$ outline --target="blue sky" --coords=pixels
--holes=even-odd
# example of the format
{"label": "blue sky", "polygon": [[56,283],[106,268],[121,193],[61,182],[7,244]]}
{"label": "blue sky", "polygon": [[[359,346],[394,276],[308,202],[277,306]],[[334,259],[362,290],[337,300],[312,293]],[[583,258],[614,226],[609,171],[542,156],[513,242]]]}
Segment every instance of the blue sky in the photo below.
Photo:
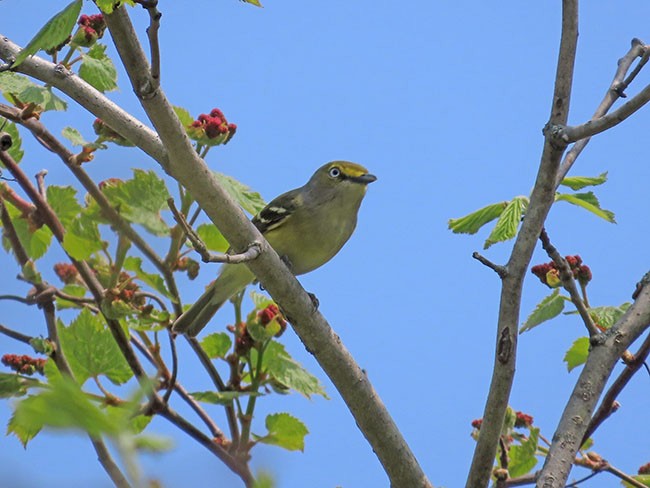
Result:
{"label": "blue sky", "polygon": [[[473,449],[470,421],[481,416],[491,372],[499,290],[498,277],[470,257],[481,248],[488,231],[475,236],[452,235],[446,221],[491,203],[530,193],[543,145],[541,130],[548,118],[559,36],[560,2],[391,2],[379,0],[305,2],[265,0],[263,10],[233,0],[161,3],[162,85],[171,101],[196,115],[219,106],[239,130],[229,145],[211,150],[207,162],[212,168],[233,175],[269,199],[304,183],[315,169],[328,160],[347,159],[366,165],[379,179],[369,187],[356,234],[332,263],[300,279],[320,299],[321,309],[374,384],[433,483],[451,488],[463,485]],[[595,274],[589,288],[591,305],[617,305],[629,300],[635,283],[650,267],[647,245],[647,190],[650,173],[646,145],[650,107],[620,126],[594,139],[573,169],[572,175],[595,175],[608,170],[609,182],[596,190],[603,206],[617,214],[614,226],[565,203],[553,207],[547,225],[549,235],[562,254],[580,254]],[[254,449],[252,469],[272,472],[280,487],[389,486],[380,465],[333,387],[291,331],[281,338],[291,354],[323,381],[332,400],[307,400],[297,395],[262,398],[256,431],[263,431],[263,415],[286,410],[302,419],[310,429],[304,454],[263,446]],[[608,87],[618,61],[634,36],[650,42],[649,3],[631,0],[623,7],[615,2],[583,2],[570,123],[587,121]],[[575,316],[568,316],[522,335],[511,405],[532,415],[546,437],[551,438],[578,372],[567,373],[562,357],[571,343],[585,332]],[[24,450],[14,437],[0,437],[0,486],[110,486],[85,436],[45,432]],[[640,373],[620,398],[622,408],[597,432],[595,450],[620,469],[632,473],[648,460],[648,452],[628,439],[631,431],[640,440],[650,435],[648,377]],[[174,437],[176,450],[142,459],[147,472],[168,486],[240,486],[237,478],[200,446],[172,430],[164,421],[153,421],[151,431]],[[68,2],[0,1],[1,33],[23,46],[39,26]],[[136,149],[110,149],[85,167],[94,178],[127,177],[135,167],[161,169]],[[23,164],[30,175],[47,167],[49,184],[73,184],[61,162],[31,143]],[[3,301],[2,324],[36,335],[44,331],[41,312]],[[65,114],[45,114],[42,120],[55,131],[74,124],[90,139],[93,115],[73,108]],[[181,346],[181,380],[190,391],[209,388],[207,378],[186,349]],[[521,321],[549,291],[530,274],[525,286]],[[19,271],[12,259],[2,254],[0,262],[6,270],[0,293],[27,293],[27,287],[12,278]],[[120,91],[109,96],[142,120],[146,120],[122,72]],[[195,282],[183,284],[187,299],[197,296],[214,275],[205,269]],[[495,245],[484,254],[499,264],[507,259],[512,243]],[[27,349],[0,336],[0,352],[29,353]],[[592,488],[615,486],[612,477],[603,474],[588,483]],[[143,37],[148,16],[137,8],[131,13]],[[38,265],[46,272],[62,255],[53,251]],[[233,317],[225,310],[210,330],[221,330]],[[632,94],[650,81],[645,71],[628,92]],[[11,415],[7,402],[1,402],[0,425]],[[532,263],[549,261],[539,249]],[[226,424],[217,408],[212,410],[219,423]],[[588,474],[576,468],[574,478]],[[94,13],[88,1],[84,13]]]}

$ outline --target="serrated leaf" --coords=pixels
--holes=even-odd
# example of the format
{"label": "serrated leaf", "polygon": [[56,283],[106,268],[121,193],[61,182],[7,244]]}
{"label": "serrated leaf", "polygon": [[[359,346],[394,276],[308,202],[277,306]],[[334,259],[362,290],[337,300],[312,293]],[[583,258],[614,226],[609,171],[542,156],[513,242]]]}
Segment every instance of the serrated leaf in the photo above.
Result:
{"label": "serrated leaf", "polygon": [[326,398],[328,398],[323,387],[318,379],[306,370],[288,354],[283,345],[275,341],[271,341],[265,349],[263,360],[264,366],[268,374],[281,383],[303,395],[308,398],[313,394],[321,395]]}
{"label": "serrated leaf", "polygon": [[266,417],[265,424],[268,432],[264,437],[254,436],[258,441],[264,443],[278,446],[290,450],[297,450],[304,451],[304,438],[309,432],[305,424],[290,414],[284,413],[271,414]]}
{"label": "serrated leaf", "polygon": [[265,308],[270,305],[275,303],[271,298],[254,290],[251,290],[250,295],[253,303],[256,310],[261,310]]}
{"label": "serrated leaf", "polygon": [[266,204],[260,194],[253,191],[247,186],[233,178],[224,174],[215,171],[213,174],[224,188],[230,195],[241,207],[252,215],[255,215],[264,208]]}
{"label": "serrated leaf", "polygon": [[543,299],[536,307],[521,327],[519,332],[522,333],[535,327],[536,326],[557,316],[563,311],[566,298],[560,295],[559,289],[555,289],[551,294]]}
{"label": "serrated leaf", "polygon": [[200,238],[209,250],[222,253],[227,251],[230,246],[228,242],[215,225],[206,223],[207,224],[202,224],[197,227],[196,232]]}
{"label": "serrated leaf", "polygon": [[93,436],[98,436],[103,434],[118,435],[120,426],[115,424],[96,404],[92,403],[76,383],[68,377],[62,377],[50,383],[49,388],[36,395],[30,396],[19,402],[10,421],[8,431],[14,433],[20,437],[24,444],[44,427],[63,429],[79,429],[88,433]]}
{"label": "serrated leaf", "polygon": [[528,197],[516,197],[509,202],[499,217],[495,226],[490,235],[484,244],[484,249],[488,248],[492,245],[498,242],[502,242],[513,238],[516,234],[523,214],[528,204]]}
{"label": "serrated leaf", "polygon": [[607,172],[605,172],[596,177],[577,176],[569,177],[565,177],[560,184],[563,186],[566,186],[576,191],[589,186],[597,186],[602,184],[607,181]]}
{"label": "serrated leaf", "polygon": [[182,107],[178,106],[172,106],[174,111],[182,125],[186,128],[192,124],[194,120],[189,111]]}
{"label": "serrated leaf", "polygon": [[224,358],[232,346],[232,341],[229,335],[224,332],[220,332],[216,333],[213,333],[206,336],[201,340],[201,345],[206,353],[211,359]]}
{"label": "serrated leaf", "polygon": [[467,215],[456,219],[450,219],[448,222],[448,227],[452,232],[456,233],[475,234],[481,227],[499,217],[508,205],[506,201],[489,205]]}
{"label": "serrated leaf", "polygon": [[60,321],[57,327],[59,331],[62,348],[78,381],[81,385],[89,378],[104,375],[115,384],[123,384],[131,378],[133,374],[112,335],[106,327],[100,317],[92,315],[87,309],[83,309],[74,321],[66,328]]}
{"label": "serrated leaf", "polygon": [[106,54],[106,46],[96,42],[86,53],[82,55],[82,62],[79,71],[79,76],[99,91],[103,92],[112,91],[117,89],[117,71],[111,60]]}
{"label": "serrated leaf", "polygon": [[539,428],[530,428],[530,433],[527,439],[520,444],[516,444],[511,446],[508,454],[509,456],[508,472],[510,477],[515,478],[527,474],[534,468],[537,463],[536,453],[537,449],[539,433]]}
{"label": "serrated leaf", "polygon": [[615,223],[615,216],[613,212],[601,208],[597,198],[593,192],[587,192],[585,193],[567,194],[557,193],[555,197],[555,201],[565,201],[574,205],[578,206],[611,223]]}
{"label": "serrated leaf", "polygon": [[[14,160],[18,164],[22,159],[24,155],[24,151],[22,149],[22,141],[17,127],[15,123],[8,121],[3,122],[4,126],[3,131],[7,133],[11,136],[12,140],[12,145],[7,152]],[[0,167],[4,167],[1,164]]]}
{"label": "serrated leaf", "polygon": [[11,374],[4,373],[0,373],[0,398],[20,397],[26,395],[29,388],[41,385],[41,383],[37,380],[17,374],[9,373]]}
{"label": "serrated leaf", "polygon": [[189,394],[197,400],[202,402],[220,405],[231,405],[234,399],[246,396],[260,396],[261,394],[257,392],[225,391],[221,392],[209,391],[205,391],[201,392],[194,392]]}
{"label": "serrated leaf", "polygon": [[[52,240],[52,233],[47,226],[43,226],[37,229],[33,229],[29,220],[21,217],[21,212],[12,205],[10,201],[5,201],[7,212],[11,218],[17,235],[22,245],[25,249],[29,257],[33,260],[37,260],[45,254]],[[9,243],[3,235],[3,244],[6,250],[10,249]]]}
{"label": "serrated leaf", "polygon": [[17,56],[11,68],[14,68],[21,64],[28,57],[42,49],[45,50],[52,48],[60,44],[67,39],[75,25],[82,6],[82,0],[75,0],[49,20],[39,31],[23,50]]}
{"label": "serrated leaf", "polygon": [[80,260],[84,260],[89,258],[96,252],[102,249],[104,245],[101,240],[101,236],[96,221],[82,213],[77,219],[72,220],[69,224],[63,239],[63,247],[68,254],[75,259]]}
{"label": "serrated leaf", "polygon": [[585,363],[589,353],[590,342],[588,337],[581,337],[576,340],[565,354],[564,359],[567,365],[567,368],[569,372],[576,367]]}
{"label": "serrated leaf", "polygon": [[629,307],[631,303],[625,303],[618,307],[612,306],[593,307],[588,309],[589,314],[596,325],[600,328],[604,330],[611,328],[616,323]]}
{"label": "serrated leaf", "polygon": [[126,181],[118,181],[103,187],[102,191],[124,218],[133,223],[140,224],[153,235],[164,236],[169,235],[169,228],[160,215],[161,210],[167,209],[168,190],[163,180],[158,177],[154,171],[146,171],[134,168],[134,177]]}
{"label": "serrated leaf", "polygon": [[41,107],[43,111],[65,111],[67,108],[67,103],[54,94],[51,87],[44,87],[35,85],[26,89],[19,94],[19,98],[22,102],[33,103]]}
{"label": "serrated leaf", "polygon": [[69,140],[73,146],[84,146],[89,144],[77,129],[67,126],[62,131],[62,136]]}
{"label": "serrated leaf", "polygon": [[48,202],[63,225],[65,229],[70,225],[72,221],[77,220],[82,209],[76,198],[77,191],[72,187],[52,186],[48,186],[46,192],[47,202]]}
{"label": "serrated leaf", "polygon": [[138,278],[155,290],[169,298],[173,298],[166,286],[163,277],[157,273],[147,273],[142,268],[142,258],[129,256],[124,260],[124,269],[135,273]]}

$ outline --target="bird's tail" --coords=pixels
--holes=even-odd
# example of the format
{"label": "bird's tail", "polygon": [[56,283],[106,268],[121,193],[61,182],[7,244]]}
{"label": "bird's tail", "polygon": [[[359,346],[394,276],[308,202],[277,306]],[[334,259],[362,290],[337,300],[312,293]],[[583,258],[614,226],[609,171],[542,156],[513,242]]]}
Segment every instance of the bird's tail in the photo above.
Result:
{"label": "bird's tail", "polygon": [[209,286],[196,302],[175,321],[172,329],[175,333],[184,334],[194,337],[208,324],[211,319],[226,301],[254,280],[254,276],[245,264],[224,265],[220,274],[213,284]]}

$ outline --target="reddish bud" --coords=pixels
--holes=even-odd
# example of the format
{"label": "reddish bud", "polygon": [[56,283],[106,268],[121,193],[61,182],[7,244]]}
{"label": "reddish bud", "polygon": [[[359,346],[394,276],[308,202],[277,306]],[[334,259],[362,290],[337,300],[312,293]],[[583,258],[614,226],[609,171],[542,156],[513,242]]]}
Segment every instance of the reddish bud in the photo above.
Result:
{"label": "reddish bud", "polygon": [[516,417],[514,426],[518,428],[527,428],[532,426],[533,424],[533,417],[522,412],[518,411],[516,413]]}
{"label": "reddish bud", "polygon": [[58,263],[53,266],[54,271],[61,281],[66,284],[71,284],[76,282],[78,277],[78,272],[75,266],[69,263]]}

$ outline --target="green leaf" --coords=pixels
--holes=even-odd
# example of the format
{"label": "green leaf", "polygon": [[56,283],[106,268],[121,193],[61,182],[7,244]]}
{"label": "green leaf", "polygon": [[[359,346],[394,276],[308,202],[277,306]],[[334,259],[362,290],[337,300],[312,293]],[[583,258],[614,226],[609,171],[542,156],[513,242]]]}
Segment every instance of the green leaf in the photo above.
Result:
{"label": "green leaf", "polygon": [[[48,227],[44,226],[37,229],[32,228],[32,223],[27,219],[22,217],[20,211],[12,205],[10,201],[5,201],[7,211],[12,220],[13,225],[20,241],[22,245],[31,259],[36,260],[43,256],[46,252],[52,240],[52,233]],[[3,235],[3,244],[6,250],[10,249],[9,243]]]}
{"label": "green leaf", "polygon": [[124,218],[133,223],[140,224],[153,235],[164,236],[169,235],[169,228],[160,215],[160,211],[167,208],[168,190],[163,180],[158,177],[154,171],[146,171],[134,168],[134,177],[126,181],[117,181],[103,187],[102,191]]}
{"label": "green leaf", "polygon": [[99,43],[96,43],[89,49],[87,53],[82,55],[82,62],[79,71],[79,76],[99,91],[103,92],[112,91],[117,89],[117,71],[111,60],[106,54],[106,46]]}
{"label": "green leaf", "polygon": [[50,383],[50,387],[37,395],[30,396],[18,403],[9,424],[8,431],[14,433],[22,440],[24,444],[44,427],[63,429],[79,429],[88,433],[93,436],[98,436],[103,434],[118,435],[120,426],[114,423],[98,406],[91,402],[85,394],[73,380],[67,377],[62,377]]}
{"label": "green leaf", "polygon": [[64,327],[62,323],[58,322],[58,327],[62,348],[78,381],[81,385],[89,378],[104,375],[115,384],[122,384],[129,380],[133,375],[112,334],[105,326],[101,318],[93,315],[87,309],[83,309],[74,321],[68,327]]}
{"label": "green leaf", "polygon": [[588,309],[589,314],[596,325],[600,328],[605,329],[609,329],[616,323],[629,307],[631,303],[625,303],[618,307],[612,306],[593,307]]}
{"label": "green leaf", "polygon": [[138,257],[134,257],[128,256],[124,262],[124,269],[135,273],[138,279],[139,279],[158,292],[169,298],[173,298],[166,286],[163,278],[159,273],[147,273],[142,268],[142,259]]}
{"label": "green leaf", "polygon": [[501,202],[489,205],[467,215],[456,219],[450,219],[448,222],[448,227],[452,232],[456,233],[475,234],[481,227],[499,217],[508,205],[508,202]]}
{"label": "green leaf", "polygon": [[576,340],[565,354],[564,360],[567,364],[567,368],[569,372],[576,367],[586,362],[589,353],[590,343],[588,337],[581,337]]}
{"label": "green leaf", "polygon": [[258,441],[264,443],[278,446],[290,450],[297,450],[304,451],[304,438],[309,432],[306,426],[301,421],[289,414],[285,413],[267,415],[265,423],[268,432],[264,437],[254,436]]}
{"label": "green leaf", "polygon": [[131,7],[135,6],[134,0],[124,0],[118,3],[114,0],[96,0],[95,2],[98,8],[104,13],[109,14],[113,12],[115,8],[121,4],[127,4],[131,6]]}
{"label": "green leaf", "polygon": [[28,388],[35,387],[41,385],[40,381],[31,378],[12,373],[0,373],[0,398],[20,397],[26,395]]}
{"label": "green leaf", "polygon": [[64,187],[60,186],[48,186],[46,192],[47,201],[50,205],[65,228],[67,228],[73,221],[78,219],[82,209],[76,198],[77,190],[69,186]]}
{"label": "green leaf", "polygon": [[42,111],[55,110],[61,111],[67,109],[67,103],[52,93],[52,88],[36,84],[26,77],[15,73],[6,71],[0,73],[0,89],[3,93],[5,98],[13,104],[18,100],[25,104],[31,103],[40,107]]}
{"label": "green leaf", "polygon": [[223,405],[231,405],[234,399],[246,396],[260,396],[261,394],[257,392],[245,391],[247,392],[239,391],[224,391],[222,392],[208,391],[202,392],[194,392],[189,394],[199,401],[212,404]]}
{"label": "green leaf", "polygon": [[169,451],[174,447],[174,442],[170,438],[157,435],[147,434],[137,436],[134,440],[134,447],[140,451],[150,453],[161,453]]}
{"label": "green leaf", "polygon": [[215,225],[206,223],[198,226],[196,230],[197,234],[209,250],[222,253],[228,250],[230,246],[228,242]]}
{"label": "green leaf", "polygon": [[55,347],[53,343],[48,339],[41,337],[33,337],[29,342],[35,352],[49,356],[55,351]]}
{"label": "green leaf", "polygon": [[[650,474],[639,474],[637,475],[633,475],[632,478],[639,482],[648,487],[650,487]],[[633,485],[626,481],[621,481],[622,485],[626,488],[635,488],[635,485]]]}
{"label": "green leaf", "polygon": [[536,326],[557,316],[563,311],[565,301],[568,299],[559,294],[559,289],[555,289],[551,294],[543,299],[536,307],[521,327],[519,332],[522,333],[535,327]]}
{"label": "green leaf", "polygon": [[271,341],[267,346],[264,353],[263,362],[267,372],[269,374],[279,382],[309,398],[313,394],[321,395],[325,398],[328,398],[323,387],[320,383],[318,379],[306,370],[287,353],[283,345],[275,341]]}
{"label": "green leaf", "polygon": [[502,242],[513,238],[516,234],[524,211],[527,207],[528,203],[528,197],[515,197],[515,198],[509,202],[501,214],[495,226],[490,235],[484,244],[484,249],[488,248],[492,245],[498,242]]}
{"label": "green leaf", "polygon": [[69,140],[73,146],[84,146],[89,144],[77,129],[67,126],[62,131],[62,136]]}
{"label": "green leaf", "polygon": [[104,248],[104,244],[102,241],[96,221],[82,213],[78,218],[70,222],[63,239],[63,247],[68,254],[75,259],[82,260],[88,259],[96,252]]}
{"label": "green leaf", "polygon": [[611,223],[615,223],[615,216],[613,212],[601,208],[597,198],[593,192],[586,192],[588,193],[565,194],[557,193],[555,197],[555,201],[565,201],[574,205],[581,207],[599,217]]}
{"label": "green leaf", "polygon": [[261,310],[267,307],[267,306],[275,303],[271,298],[254,290],[251,290],[250,295],[253,303],[256,310]]}
{"label": "green leaf", "polygon": [[172,107],[183,127],[187,128],[193,123],[194,119],[191,115],[189,111],[182,107],[178,106],[174,106]]}
{"label": "green leaf", "polygon": [[39,31],[23,50],[17,56],[11,68],[15,68],[30,56],[42,49],[46,50],[57,46],[67,39],[75,25],[82,6],[82,0],[75,0],[64,9],[49,20]]}
{"label": "green leaf", "polygon": [[276,488],[276,483],[274,477],[269,473],[261,471],[258,471],[255,476],[255,480],[252,488]]}
{"label": "green leaf", "polygon": [[245,2],[261,8],[263,8],[263,7],[259,1],[260,0],[242,0]]}
{"label": "green leaf", "polygon": [[[22,160],[24,153],[22,149],[22,140],[19,133],[17,126],[12,122],[5,120],[3,122],[4,126],[3,131],[7,133],[11,136],[12,140],[12,144],[8,151],[7,151],[17,164]],[[0,167],[4,167],[4,166],[0,164]]]}
{"label": "green leaf", "polygon": [[[79,298],[83,298],[86,293],[86,288],[80,285],[71,284],[67,284],[60,290],[64,293],[73,297]],[[61,310],[73,308],[81,308],[81,305],[79,303],[67,300],[58,296],[55,298],[57,310]]]}
{"label": "green leaf", "polygon": [[223,331],[218,333],[213,333],[206,336],[201,340],[201,345],[206,353],[211,359],[220,358],[224,358],[232,346],[232,341],[229,335]]}
{"label": "green leaf", "polygon": [[596,177],[577,176],[564,178],[560,184],[568,187],[574,190],[579,190],[588,186],[597,186],[602,184],[607,181],[607,172],[605,172]]}
{"label": "green leaf", "polygon": [[537,449],[539,433],[539,428],[530,428],[530,434],[528,438],[520,444],[516,445],[512,445],[509,451],[509,458],[508,471],[510,477],[515,478],[527,474],[534,468],[537,463],[536,453]]}
{"label": "green leaf", "polygon": [[266,204],[260,194],[253,191],[247,186],[233,178],[224,174],[215,171],[213,174],[224,188],[230,195],[241,207],[252,215],[255,215],[264,208]]}

